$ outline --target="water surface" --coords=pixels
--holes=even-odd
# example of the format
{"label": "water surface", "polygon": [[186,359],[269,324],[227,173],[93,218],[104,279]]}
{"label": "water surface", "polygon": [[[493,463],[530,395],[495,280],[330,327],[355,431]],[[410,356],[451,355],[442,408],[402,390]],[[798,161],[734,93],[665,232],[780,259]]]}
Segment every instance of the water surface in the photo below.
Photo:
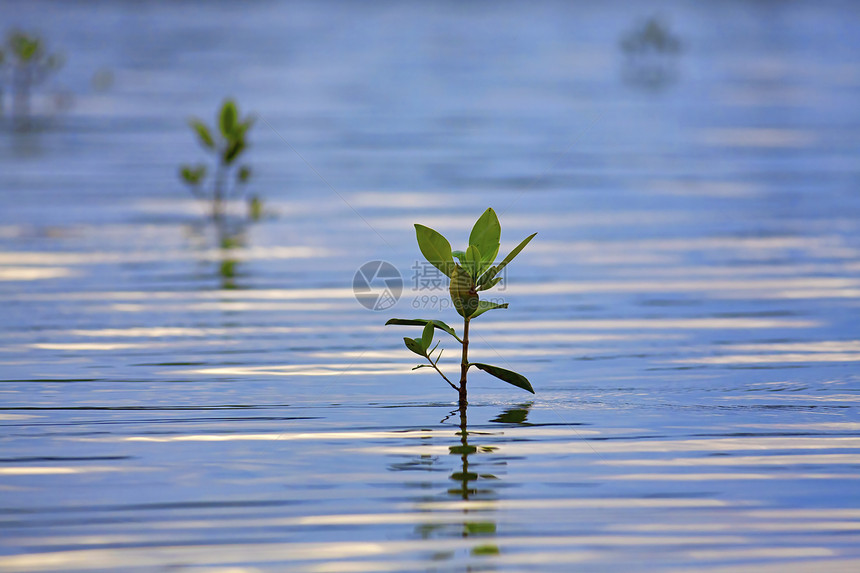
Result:
{"label": "water surface", "polygon": [[[0,406],[0,569],[15,571],[710,571],[853,571],[860,568],[860,331],[860,201],[857,164],[860,81],[856,7],[849,3],[730,2],[708,7],[669,2],[632,11],[621,3],[456,4],[318,3],[3,3],[2,22],[37,28],[68,55],[68,64],[33,102],[38,114],[28,131],[15,130],[7,116],[0,141]],[[487,205],[502,217],[504,251],[535,230],[539,237],[511,264],[502,297],[511,306],[475,322],[472,357],[526,373],[538,392],[533,396],[474,372],[466,421],[449,387],[427,370],[417,371],[400,338],[417,332],[382,325],[391,316],[456,319],[441,290],[416,289],[413,222],[430,225],[458,242]],[[176,177],[178,163],[202,159],[184,122],[192,114],[207,118],[228,93],[260,117],[252,133],[253,191],[265,198],[269,216],[246,229],[245,247],[225,253]],[[681,38],[682,52],[663,60],[666,76],[632,73],[618,40],[654,12]],[[390,311],[369,312],[352,295],[353,274],[369,260],[388,260],[404,274],[404,295]],[[48,92],[73,92],[72,109],[54,112]],[[101,92],[90,81],[97,70],[111,70],[115,83]],[[236,260],[236,276],[225,280],[217,271],[223,259]]]}

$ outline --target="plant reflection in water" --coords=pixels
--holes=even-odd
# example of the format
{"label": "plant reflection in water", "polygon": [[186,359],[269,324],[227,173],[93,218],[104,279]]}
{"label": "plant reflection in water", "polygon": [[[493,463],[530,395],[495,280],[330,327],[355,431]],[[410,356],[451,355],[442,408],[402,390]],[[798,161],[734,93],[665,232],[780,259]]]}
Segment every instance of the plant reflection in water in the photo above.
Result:
{"label": "plant reflection in water", "polygon": [[[211,277],[211,264],[215,264],[220,289],[234,289],[239,288],[236,279],[240,277],[241,257],[243,250],[247,248],[247,227],[243,221],[229,220],[226,217],[220,220],[207,219],[201,222],[196,222],[187,226],[187,237],[199,255],[202,267],[201,274],[207,278]],[[213,250],[213,243],[218,247]]]}
{"label": "plant reflection in water", "polygon": [[683,42],[671,29],[667,22],[657,17],[652,17],[642,22],[639,22],[620,39],[620,47],[624,57],[624,64],[622,74],[624,81],[630,85],[649,91],[660,91],[675,83],[679,76],[679,58],[683,51]]}
{"label": "plant reflection in water", "polygon": [[[458,416],[459,421],[458,442],[448,447],[450,455],[459,456],[459,462],[448,478],[453,482],[442,495],[435,495],[421,498],[421,502],[448,500],[467,501],[498,499],[498,491],[501,485],[497,473],[507,465],[507,461],[496,459],[487,460],[484,455],[496,453],[498,446],[477,444],[471,437],[497,435],[497,433],[469,431],[468,426],[467,406],[463,405],[449,414],[442,422]],[[479,538],[478,542],[470,547],[469,553],[473,556],[500,554],[499,544],[493,542],[497,532],[497,524],[492,518],[493,510],[462,507],[462,520],[457,523],[430,523],[419,525],[415,532],[423,539],[438,537]],[[422,455],[409,461],[389,466],[392,471],[421,471],[434,472],[445,471],[439,465],[445,461],[437,456]],[[532,404],[526,403],[504,410],[490,422],[520,425],[528,424],[527,417]],[[455,552],[445,552],[434,555],[437,561],[456,558]],[[421,487],[428,488],[437,486],[432,483],[422,483]]]}
{"label": "plant reflection in water", "polygon": [[[243,195],[245,187],[252,175],[250,165],[238,163],[249,145],[246,136],[256,120],[253,114],[242,117],[234,100],[227,98],[216,115],[215,124],[211,127],[199,119],[191,117],[189,124],[203,150],[214,157],[214,169],[205,163],[181,165],[179,171],[180,179],[184,182],[196,199],[206,206],[208,220],[214,224],[219,248],[218,272],[223,290],[237,288],[236,281],[238,260],[236,249],[245,245],[247,224],[259,221],[263,216],[264,210],[261,200],[255,195],[247,197],[248,211],[246,219],[228,218],[227,202]],[[211,183],[207,183],[208,171],[213,171]]]}

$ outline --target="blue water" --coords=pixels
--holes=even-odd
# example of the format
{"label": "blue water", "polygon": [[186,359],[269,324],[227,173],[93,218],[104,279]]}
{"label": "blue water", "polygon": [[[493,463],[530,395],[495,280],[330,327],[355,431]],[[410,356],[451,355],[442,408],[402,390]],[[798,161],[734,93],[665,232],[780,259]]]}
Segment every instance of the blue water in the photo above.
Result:
{"label": "blue water", "polygon": [[[33,94],[31,123],[24,129],[5,110],[0,137],[0,569],[12,571],[709,571],[853,571],[860,568],[860,328],[860,203],[857,152],[860,147],[860,11],[849,2],[588,3],[167,3],[0,2],[1,24],[38,30],[67,63]],[[473,370],[467,419],[461,419],[454,392],[429,370],[409,371],[415,363],[400,341],[417,330],[382,324],[393,316],[438,318],[460,328],[444,289],[421,288],[413,222],[435,227],[462,249],[473,221],[490,205],[501,216],[503,253],[534,231],[539,235],[508,268],[505,282],[491,296],[511,305],[473,322],[471,357],[525,373],[537,391],[534,396]],[[248,191],[263,197],[266,216],[245,228],[243,248],[219,250],[213,227],[177,178],[179,163],[205,160],[185,122],[192,114],[209,121],[226,95],[257,116],[247,157],[255,172]],[[351,287],[359,266],[387,260],[403,273],[403,294],[393,308],[372,312],[358,303]],[[620,40],[654,14],[681,41],[679,53],[626,55]],[[443,340],[445,371],[456,372],[455,348]],[[244,219],[244,203],[230,204],[232,223]],[[218,273],[223,260],[236,261],[232,278]]]}

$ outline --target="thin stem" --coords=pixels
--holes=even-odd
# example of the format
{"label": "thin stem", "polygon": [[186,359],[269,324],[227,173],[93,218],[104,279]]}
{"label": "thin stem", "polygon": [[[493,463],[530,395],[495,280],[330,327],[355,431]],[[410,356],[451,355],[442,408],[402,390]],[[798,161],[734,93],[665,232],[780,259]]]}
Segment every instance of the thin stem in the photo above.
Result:
{"label": "thin stem", "polygon": [[189,184],[188,186],[192,194],[197,199],[201,201],[205,201],[206,197],[199,187],[199,183],[194,184]]}
{"label": "thin stem", "polygon": [[219,160],[216,170],[214,181],[213,198],[213,217],[216,221],[220,221],[223,215],[223,206],[222,202],[224,197],[224,177],[225,165],[223,161]]}
{"label": "thin stem", "polygon": [[31,66],[22,62],[14,68],[12,79],[13,110],[13,114],[20,119],[29,116],[30,108],[30,93],[33,82],[33,75]]}
{"label": "thin stem", "polygon": [[437,363],[433,361],[429,355],[430,354],[424,355],[428,360],[433,368],[437,371],[450,386],[456,390],[458,390],[458,387],[452,383],[442,371],[438,368]]}
{"label": "thin stem", "polygon": [[469,329],[470,320],[467,316],[464,320],[464,331],[462,341],[461,375],[459,385],[459,405],[464,408],[467,404],[467,373],[469,365],[468,361]]}

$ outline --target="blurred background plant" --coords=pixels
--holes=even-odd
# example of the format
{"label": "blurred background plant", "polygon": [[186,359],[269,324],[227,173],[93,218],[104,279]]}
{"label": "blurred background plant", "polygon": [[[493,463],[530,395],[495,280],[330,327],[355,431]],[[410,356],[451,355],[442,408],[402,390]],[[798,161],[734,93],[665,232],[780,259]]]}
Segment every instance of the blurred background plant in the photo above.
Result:
{"label": "blurred background plant", "polygon": [[623,72],[624,78],[629,84],[650,89],[662,89],[675,82],[678,77],[678,57],[682,51],[682,42],[672,31],[667,23],[654,15],[638,23],[621,37],[620,47],[625,56]]}
{"label": "blurred background plant", "polygon": [[233,286],[232,281],[236,274],[237,261],[228,251],[243,246],[245,222],[259,220],[263,215],[263,205],[257,196],[248,197],[247,218],[228,222],[226,207],[228,201],[240,198],[253,173],[247,164],[240,163],[240,159],[248,148],[247,135],[255,120],[252,114],[242,118],[234,99],[227,98],[217,113],[215,124],[211,127],[200,119],[192,117],[188,122],[204,151],[213,156],[212,177],[208,177],[211,168],[204,163],[180,165],[180,179],[187,185],[193,195],[205,205],[207,216],[215,225],[218,242],[223,254],[219,273],[225,281],[225,286]]}
{"label": "blurred background plant", "polygon": [[19,30],[13,30],[8,33],[0,51],[0,112],[3,111],[4,85],[9,84],[12,101],[12,114],[18,120],[25,122],[29,118],[31,110],[31,99],[34,88],[41,84],[65,63],[62,54],[48,52],[42,39],[36,35]]}
{"label": "blurred background plant", "polygon": [[[188,123],[196,135],[199,143],[204,150],[215,157],[214,173],[211,186],[207,189],[204,185],[208,172],[207,164],[199,163],[194,165],[184,164],[180,167],[180,177],[189,188],[194,196],[205,203],[212,219],[217,223],[223,222],[225,218],[225,202],[230,199],[237,198],[251,177],[251,168],[246,164],[241,165],[237,162],[247,148],[246,134],[254,122],[254,116],[248,116],[242,120],[235,102],[231,99],[226,99],[218,113],[215,127],[211,128],[198,118],[191,118]],[[256,199],[257,207],[249,209],[252,219],[261,209]]]}

